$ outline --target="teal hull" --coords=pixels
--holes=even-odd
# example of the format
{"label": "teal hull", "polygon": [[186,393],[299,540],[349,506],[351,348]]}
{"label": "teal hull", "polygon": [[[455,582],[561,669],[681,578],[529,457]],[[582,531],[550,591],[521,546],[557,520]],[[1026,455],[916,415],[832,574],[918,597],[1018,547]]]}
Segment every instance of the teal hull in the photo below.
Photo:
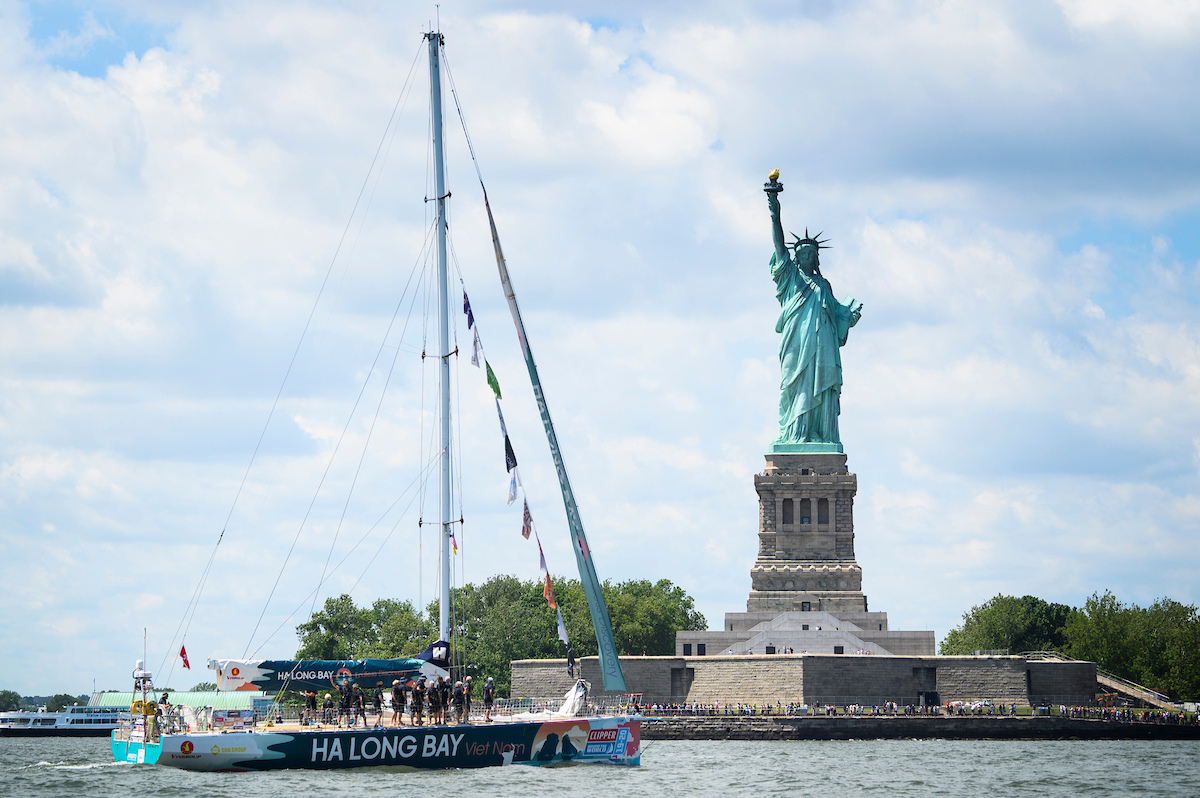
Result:
{"label": "teal hull", "polygon": [[161,744],[143,749],[136,742],[120,753],[114,740],[114,756],[119,761],[140,761],[195,771],[260,771],[286,769],[337,769],[384,765],[434,769],[471,768],[517,764],[546,765],[570,762],[589,762],[637,766],[640,762],[640,717],[610,716],[480,724],[349,730],[243,731],[167,734],[161,737]]}
{"label": "teal hull", "polygon": [[134,741],[116,740],[114,732],[110,737],[110,745],[115,762],[127,762],[133,764],[157,764],[162,748],[161,743],[145,743]]}

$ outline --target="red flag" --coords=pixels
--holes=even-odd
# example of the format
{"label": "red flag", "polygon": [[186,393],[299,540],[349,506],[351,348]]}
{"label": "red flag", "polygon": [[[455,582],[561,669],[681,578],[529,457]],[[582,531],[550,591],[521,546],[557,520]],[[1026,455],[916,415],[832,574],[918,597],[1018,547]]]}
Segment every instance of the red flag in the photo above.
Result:
{"label": "red flag", "polygon": [[183,661],[183,667],[186,669],[190,669],[190,665],[188,659],[185,646],[181,646],[180,655]]}
{"label": "red flag", "polygon": [[550,608],[557,609],[550,578],[547,571],[545,578],[544,597],[548,602]]}
{"label": "red flag", "polygon": [[532,520],[529,508],[528,508],[527,499],[524,503],[524,510],[523,523],[521,533],[524,538],[528,540],[532,530]]}

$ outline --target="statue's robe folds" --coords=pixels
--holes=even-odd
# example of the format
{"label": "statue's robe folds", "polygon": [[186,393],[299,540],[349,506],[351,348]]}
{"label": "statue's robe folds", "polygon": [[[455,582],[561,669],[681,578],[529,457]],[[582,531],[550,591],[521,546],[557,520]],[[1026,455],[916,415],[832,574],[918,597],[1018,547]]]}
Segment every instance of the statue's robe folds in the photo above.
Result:
{"label": "statue's robe folds", "polygon": [[777,298],[782,305],[775,332],[781,333],[780,356],[782,375],[780,398],[780,430],[777,443],[840,443],[838,424],[842,378],[840,347],[846,343],[849,329],[857,322],[860,303],[849,297],[844,304],[837,301],[827,280],[818,271],[807,275],[789,256],[781,264],[776,254],[770,260],[771,274],[777,285]]}

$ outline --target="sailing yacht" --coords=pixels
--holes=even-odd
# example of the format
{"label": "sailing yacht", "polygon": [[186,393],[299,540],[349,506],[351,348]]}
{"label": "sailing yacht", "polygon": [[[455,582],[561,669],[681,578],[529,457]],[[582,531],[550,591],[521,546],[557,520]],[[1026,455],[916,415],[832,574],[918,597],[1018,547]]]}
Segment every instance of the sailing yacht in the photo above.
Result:
{"label": "sailing yacht", "polygon": [[[405,766],[415,768],[471,768],[497,765],[581,762],[640,765],[640,717],[636,715],[586,715],[588,685],[580,679],[557,710],[486,723],[351,729],[297,726],[241,724],[216,726],[204,714],[157,706],[150,673],[138,666],[134,683],[142,698],[131,711],[130,721],[112,733],[111,747],[116,761],[152,764],[199,771],[260,771],[292,768],[331,769],[377,766]],[[451,472],[449,292],[447,274],[447,229],[441,74],[443,38],[439,31],[427,34],[431,100],[437,236],[438,338],[441,376],[440,453],[441,474],[439,639],[417,658],[396,660],[309,661],[301,660],[211,660],[220,689],[279,690],[324,690],[347,681],[378,678],[410,684],[419,678],[449,677],[450,616]],[[513,319],[559,480],[573,548],[597,637],[604,688],[624,693],[625,687],[606,607],[516,299],[485,189],[484,195],[501,284]]]}

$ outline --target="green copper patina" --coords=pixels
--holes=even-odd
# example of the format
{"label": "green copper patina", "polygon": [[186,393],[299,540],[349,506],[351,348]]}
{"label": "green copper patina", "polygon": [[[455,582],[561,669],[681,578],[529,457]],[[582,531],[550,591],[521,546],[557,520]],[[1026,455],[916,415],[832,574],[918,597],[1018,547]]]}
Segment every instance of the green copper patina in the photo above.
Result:
{"label": "green copper patina", "polygon": [[764,187],[772,219],[775,252],[770,261],[771,273],[777,287],[776,296],[782,306],[775,331],[781,333],[780,356],[782,375],[779,411],[779,436],[771,448],[771,453],[795,453],[842,452],[838,424],[842,378],[840,347],[846,343],[849,329],[860,319],[862,304],[851,298],[839,303],[819,268],[819,250],[824,242],[808,235],[796,239],[790,247],[786,244],[780,217],[779,193],[784,189],[775,170]]}

